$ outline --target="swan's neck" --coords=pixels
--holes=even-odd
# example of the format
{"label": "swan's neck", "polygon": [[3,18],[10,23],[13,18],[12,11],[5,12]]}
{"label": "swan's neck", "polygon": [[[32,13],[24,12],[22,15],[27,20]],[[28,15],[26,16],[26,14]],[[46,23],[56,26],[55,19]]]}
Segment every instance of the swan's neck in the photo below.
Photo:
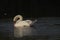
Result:
{"label": "swan's neck", "polygon": [[20,20],[21,22],[23,19],[24,18],[20,15],[18,15],[14,17],[13,21],[16,22]]}
{"label": "swan's neck", "polygon": [[16,23],[21,22],[19,21],[23,21],[19,19],[19,20],[16,21]]}

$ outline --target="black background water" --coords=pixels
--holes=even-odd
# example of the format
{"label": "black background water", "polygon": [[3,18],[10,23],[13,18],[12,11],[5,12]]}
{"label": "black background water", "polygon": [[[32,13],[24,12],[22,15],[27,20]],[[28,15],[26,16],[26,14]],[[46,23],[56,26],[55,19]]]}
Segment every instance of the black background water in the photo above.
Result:
{"label": "black background water", "polygon": [[[18,14],[23,15],[25,17],[42,17],[51,16],[49,17],[54,16],[57,17],[55,16],[60,16],[59,13],[60,15],[60,4],[59,6],[60,2],[60,1],[56,0],[55,1],[53,0],[48,0],[50,1],[46,0],[1,0],[0,3],[0,17],[1,15],[0,19],[2,16],[2,18],[7,17],[12,17]],[[7,15],[3,14],[6,13],[7,13]]]}
{"label": "black background water", "polygon": [[[60,40],[60,17],[41,17],[37,19],[38,21],[34,24],[32,28],[35,28],[37,31],[39,36],[35,36],[29,37],[30,36],[26,37],[23,37],[21,40],[30,40],[27,38],[30,38],[32,40]],[[21,39],[18,39],[14,38],[13,32],[14,34],[14,28],[12,19],[1,19],[0,22],[0,39],[3,40],[1,39],[8,40],[19,40]],[[33,34],[34,34],[34,33],[33,32]]]}

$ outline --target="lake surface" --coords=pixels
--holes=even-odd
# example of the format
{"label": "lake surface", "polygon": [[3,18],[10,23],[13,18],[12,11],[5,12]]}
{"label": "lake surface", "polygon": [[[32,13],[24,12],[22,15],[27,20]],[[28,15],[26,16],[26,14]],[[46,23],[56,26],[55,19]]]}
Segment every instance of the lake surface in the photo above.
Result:
{"label": "lake surface", "polygon": [[[60,40],[60,17],[40,17],[42,18],[38,18],[36,23],[34,23],[32,28],[33,28],[37,31],[32,33],[35,34],[34,36],[28,36],[21,38],[14,38],[14,28],[12,19],[1,19],[0,22],[0,39],[3,40]],[[36,34],[37,34],[38,35],[36,35]]]}

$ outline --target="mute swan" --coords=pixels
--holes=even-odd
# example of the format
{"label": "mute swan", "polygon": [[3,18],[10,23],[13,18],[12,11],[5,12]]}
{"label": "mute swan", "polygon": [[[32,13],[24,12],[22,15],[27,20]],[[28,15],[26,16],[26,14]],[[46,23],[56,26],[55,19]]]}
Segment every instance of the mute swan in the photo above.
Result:
{"label": "mute swan", "polygon": [[[30,26],[32,24],[32,21],[31,20],[23,20],[23,17],[20,15],[15,16],[13,20],[15,23],[14,23],[14,37],[23,37],[24,35],[26,35],[26,34],[28,35],[31,34],[31,29],[30,29]],[[18,18],[19,18],[19,19]],[[17,20],[18,19],[18,20]]]}
{"label": "mute swan", "polygon": [[30,20],[23,20],[23,17],[20,15],[18,15],[14,17],[13,21],[15,22],[14,25],[16,27],[20,27],[27,26],[31,26],[29,25],[33,22]]}

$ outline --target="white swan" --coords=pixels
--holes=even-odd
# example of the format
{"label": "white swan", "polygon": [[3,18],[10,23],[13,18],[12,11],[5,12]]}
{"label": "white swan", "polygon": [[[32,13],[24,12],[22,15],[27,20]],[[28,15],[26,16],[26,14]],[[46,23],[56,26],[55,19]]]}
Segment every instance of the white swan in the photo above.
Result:
{"label": "white swan", "polygon": [[15,22],[14,25],[16,27],[20,27],[27,26],[31,26],[29,25],[33,22],[30,20],[23,20],[23,17],[20,15],[18,15],[14,17],[13,21]]}
{"label": "white swan", "polygon": [[[31,29],[30,29],[30,26],[32,24],[32,21],[31,20],[23,20],[23,17],[20,15],[15,16],[13,20],[15,23],[14,23],[14,35],[15,37],[23,37],[24,35],[26,35],[26,34],[28,35],[28,34],[31,34]],[[19,18],[19,19],[18,18]],[[18,19],[18,20],[17,20]]]}

